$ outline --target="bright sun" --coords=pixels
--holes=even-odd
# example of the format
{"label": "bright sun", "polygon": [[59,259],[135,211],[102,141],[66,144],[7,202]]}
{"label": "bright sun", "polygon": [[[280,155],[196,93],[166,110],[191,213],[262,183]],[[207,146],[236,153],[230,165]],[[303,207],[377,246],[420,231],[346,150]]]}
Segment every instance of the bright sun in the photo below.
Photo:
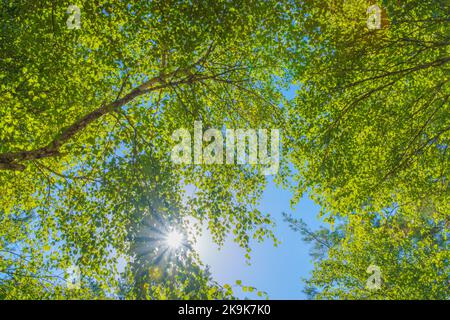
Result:
{"label": "bright sun", "polygon": [[181,246],[181,245],[183,241],[183,235],[177,231],[175,230],[174,230],[167,234],[166,242],[169,247],[173,249],[176,249]]}

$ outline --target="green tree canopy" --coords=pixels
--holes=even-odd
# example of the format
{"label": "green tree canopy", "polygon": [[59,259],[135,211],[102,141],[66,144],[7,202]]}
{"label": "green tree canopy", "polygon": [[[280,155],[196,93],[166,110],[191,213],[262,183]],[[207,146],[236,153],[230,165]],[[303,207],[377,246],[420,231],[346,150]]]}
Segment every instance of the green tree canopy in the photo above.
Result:
{"label": "green tree canopy", "polygon": [[[206,225],[215,242],[220,245],[228,234],[250,254],[250,239],[276,241],[270,216],[257,208],[267,180],[262,165],[181,165],[171,162],[172,132],[184,127],[192,134],[195,121],[201,121],[204,128],[226,128],[283,129],[283,161],[275,181],[295,191],[294,204],[306,191],[322,208],[321,214],[331,226],[330,231],[309,232],[295,217],[289,222],[315,242],[316,268],[307,283],[312,298],[449,298],[444,288],[448,277],[449,173],[449,9],[448,1],[376,1],[358,0],[334,1],[96,1],[80,3],[80,29],[67,27],[69,1],[34,2],[2,1],[0,47],[0,296],[4,298],[232,298],[231,286],[217,285],[187,243],[175,269],[162,253],[161,238],[173,226],[197,236],[200,225]],[[364,286],[367,267],[373,263],[381,268],[383,289],[369,295]],[[81,268],[81,290],[66,290],[63,271],[73,266]],[[367,9],[375,4],[380,8],[379,26],[371,28],[373,11]],[[286,100],[285,91],[297,88],[294,100]]]}
{"label": "green tree canopy", "polygon": [[[40,275],[51,275],[72,265],[79,266],[85,278],[95,282],[106,293],[113,294],[120,277],[117,268],[119,258],[131,259],[130,248],[136,226],[144,218],[157,212],[169,221],[173,215],[182,224],[188,216],[207,225],[216,243],[221,244],[226,234],[233,230],[235,240],[249,252],[249,239],[273,238],[270,217],[256,208],[266,180],[257,166],[178,166],[170,161],[172,131],[181,128],[192,129],[195,120],[203,121],[203,127],[268,128],[280,117],[283,98],[281,91],[289,82],[288,64],[292,55],[281,40],[295,34],[290,22],[288,2],[264,1],[211,1],[205,2],[175,1],[119,1],[87,1],[80,5],[81,17],[80,30],[66,27],[68,1],[55,1],[46,3],[9,1],[1,2],[0,76],[1,80],[0,120],[1,251],[0,270],[9,270],[5,277],[15,287],[4,285],[8,297],[34,298],[47,290],[53,293]],[[28,286],[45,286],[39,293],[28,291]],[[186,194],[188,188],[195,189],[194,195]]]}
{"label": "green tree canopy", "polygon": [[[448,299],[449,263],[449,156],[448,151],[450,135],[449,99],[450,95],[450,25],[448,1],[369,1],[356,0],[344,2],[308,1],[301,6],[299,25],[305,32],[307,43],[301,50],[304,68],[303,76],[298,81],[299,87],[296,104],[290,107],[288,113],[289,128],[293,131],[287,140],[290,145],[291,159],[298,171],[296,189],[298,199],[306,190],[320,205],[326,222],[340,224],[334,231],[308,232],[299,220],[289,218],[294,228],[302,232],[306,240],[315,243],[313,254],[315,265],[311,278],[307,280],[307,291],[316,298]],[[382,287],[378,292],[366,289],[367,269],[371,264],[380,266],[382,277]],[[380,9],[380,28],[368,28],[368,8],[375,3]]]}

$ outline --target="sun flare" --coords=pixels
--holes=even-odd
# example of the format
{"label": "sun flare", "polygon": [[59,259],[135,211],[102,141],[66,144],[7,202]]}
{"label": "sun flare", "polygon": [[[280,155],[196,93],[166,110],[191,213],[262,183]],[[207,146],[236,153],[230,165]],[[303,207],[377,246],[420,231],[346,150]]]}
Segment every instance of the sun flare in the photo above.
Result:
{"label": "sun flare", "polygon": [[183,235],[179,232],[175,230],[174,230],[170,232],[169,232],[166,239],[166,242],[169,247],[173,249],[177,249],[178,248],[182,245],[183,241]]}

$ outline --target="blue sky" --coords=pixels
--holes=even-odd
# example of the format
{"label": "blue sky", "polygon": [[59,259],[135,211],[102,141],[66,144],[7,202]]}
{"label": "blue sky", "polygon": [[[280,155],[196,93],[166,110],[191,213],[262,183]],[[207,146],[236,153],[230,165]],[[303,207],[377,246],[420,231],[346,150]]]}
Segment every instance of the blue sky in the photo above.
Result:
{"label": "blue sky", "polygon": [[[300,278],[307,277],[312,268],[311,258],[308,253],[310,247],[301,240],[300,234],[293,232],[283,220],[282,213],[284,212],[293,214],[297,218],[301,217],[313,230],[320,226],[318,215],[320,207],[305,196],[293,211],[290,206],[291,193],[278,187],[271,181],[265,190],[260,207],[264,212],[269,212],[276,223],[275,233],[278,239],[282,242],[278,247],[274,247],[272,241],[266,241],[262,243],[252,243],[251,265],[246,265],[245,251],[236,244],[230,238],[220,250],[212,242],[210,235],[206,233],[200,238],[197,247],[202,261],[210,266],[213,278],[221,284],[234,284],[236,280],[242,280],[243,285],[254,286],[259,290],[266,291],[270,299],[306,299],[302,291],[303,285]],[[238,289],[234,292],[240,298],[259,298],[254,294],[245,293]]]}
{"label": "blue sky", "polygon": [[[252,242],[251,265],[246,264],[245,251],[232,241],[231,236],[220,250],[213,242],[210,236],[207,232],[200,238],[196,247],[203,262],[209,266],[215,280],[222,284],[234,284],[236,280],[242,280],[242,285],[253,286],[260,290],[267,292],[269,299],[305,299],[306,295],[302,292],[303,286],[301,278],[307,277],[313,266],[309,253],[309,245],[303,242],[300,234],[293,231],[283,219],[282,212],[291,213],[296,218],[302,218],[313,230],[318,228],[321,224],[318,215],[321,208],[305,195],[293,210],[290,205],[292,194],[288,191],[282,189],[270,180],[260,204],[260,209],[264,212],[270,213],[276,224],[274,232],[281,244],[275,248],[270,240],[260,243]],[[234,293],[240,298],[259,298],[256,294],[245,293],[238,289]],[[295,98],[296,85],[292,85],[290,89],[284,92],[287,99]]]}

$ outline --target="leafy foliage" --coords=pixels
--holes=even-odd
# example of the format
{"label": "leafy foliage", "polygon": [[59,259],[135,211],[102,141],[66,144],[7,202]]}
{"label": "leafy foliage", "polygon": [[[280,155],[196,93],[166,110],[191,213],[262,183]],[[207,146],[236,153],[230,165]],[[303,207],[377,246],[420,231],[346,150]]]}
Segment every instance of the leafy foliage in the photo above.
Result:
{"label": "leafy foliage", "polygon": [[[257,208],[267,180],[259,166],[177,165],[170,161],[173,131],[180,128],[193,129],[194,121],[202,121],[204,128],[283,128],[284,161],[275,181],[294,190],[294,204],[306,191],[322,208],[322,217],[331,227],[314,233],[296,219],[288,218],[293,227],[302,233],[305,241],[314,242],[315,269],[306,289],[312,298],[448,298],[449,156],[449,7],[447,1],[376,1],[382,9],[381,29],[367,30],[367,8],[376,2],[364,0],[332,1],[121,1],[85,1],[81,6],[81,29],[70,29],[66,27],[68,1],[32,2],[3,0],[1,5],[0,66],[0,298],[117,298],[162,299],[233,298],[232,285],[217,285],[188,244],[177,256],[163,248],[164,233],[174,225],[194,237],[205,224],[219,246],[228,234],[250,254],[249,240],[275,239],[271,217]],[[381,267],[383,290],[369,293],[364,285],[370,263]],[[64,271],[76,265],[82,272],[80,289],[68,291]],[[282,93],[296,85],[296,97],[289,102]],[[255,291],[253,287],[235,283],[244,290]]]}
{"label": "leafy foliage", "polygon": [[[11,270],[1,276],[5,297],[44,298],[67,296],[65,292],[50,289],[57,283],[46,284],[42,275],[60,273],[73,264],[81,268],[84,281],[93,281],[108,297],[118,294],[122,271],[117,269],[121,258],[131,263],[134,252],[131,248],[135,229],[144,218],[158,213],[167,222],[175,215],[180,224],[188,217],[207,225],[216,242],[221,245],[226,234],[234,230],[235,240],[250,252],[248,244],[251,237],[261,240],[268,237],[274,239],[269,216],[255,209],[266,181],[257,167],[211,166],[176,166],[170,162],[171,133],[178,128],[192,128],[194,121],[200,120],[208,127],[269,127],[281,114],[279,106],[283,101],[281,87],[287,83],[289,76],[284,65],[290,54],[275,36],[290,33],[285,3],[252,1],[248,2],[213,1],[192,3],[188,1],[85,1],[81,7],[81,29],[66,28],[68,1],[54,1],[50,3],[2,1],[1,63],[0,182],[1,252],[0,271]],[[201,287],[211,282],[193,266]],[[157,297],[187,297],[178,291],[169,294],[160,292]],[[39,285],[50,291],[48,295],[27,288]],[[189,188],[196,190],[194,196],[186,193]],[[80,297],[88,297],[88,292],[80,291]]]}
{"label": "leafy foliage", "polygon": [[[288,112],[291,134],[287,140],[290,145],[291,160],[298,170],[298,199],[306,190],[321,206],[324,220],[333,226],[336,220],[340,225],[335,231],[306,232],[299,221],[292,222],[296,229],[303,233],[306,240],[315,242],[316,267],[308,282],[310,295],[320,298],[448,299],[449,168],[449,75],[449,36],[450,26],[448,1],[422,1],[376,2],[382,10],[382,29],[368,31],[366,10],[373,2],[356,0],[335,3],[330,8],[325,1],[306,2],[301,8],[299,24],[306,31],[307,45],[302,48],[304,71],[299,83],[297,102]],[[366,270],[370,264],[377,264],[382,270],[383,290],[371,293],[365,288]]]}

